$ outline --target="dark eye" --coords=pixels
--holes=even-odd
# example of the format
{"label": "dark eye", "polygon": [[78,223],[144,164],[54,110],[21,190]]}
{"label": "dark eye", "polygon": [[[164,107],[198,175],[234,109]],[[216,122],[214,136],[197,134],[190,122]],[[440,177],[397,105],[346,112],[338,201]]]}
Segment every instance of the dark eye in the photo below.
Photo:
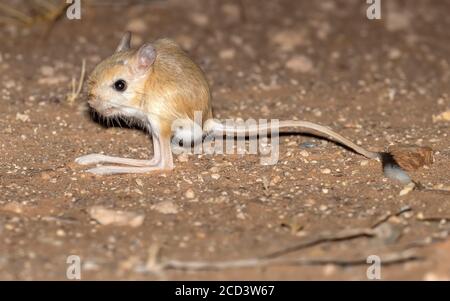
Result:
{"label": "dark eye", "polygon": [[127,88],[127,84],[125,80],[120,79],[116,81],[113,86],[115,90],[119,91],[120,92],[124,92]]}

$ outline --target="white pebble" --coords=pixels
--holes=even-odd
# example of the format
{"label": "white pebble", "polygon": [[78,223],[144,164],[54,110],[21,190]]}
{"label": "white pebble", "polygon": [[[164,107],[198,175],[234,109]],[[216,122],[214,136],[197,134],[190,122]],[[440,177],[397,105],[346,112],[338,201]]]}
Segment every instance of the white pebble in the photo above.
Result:
{"label": "white pebble", "polygon": [[193,199],[195,198],[195,194],[193,190],[192,189],[188,189],[185,193],[185,197],[189,199]]}
{"label": "white pebble", "polygon": [[151,209],[159,212],[163,214],[177,214],[179,211],[179,209],[177,205],[170,201],[164,201],[151,206]]}

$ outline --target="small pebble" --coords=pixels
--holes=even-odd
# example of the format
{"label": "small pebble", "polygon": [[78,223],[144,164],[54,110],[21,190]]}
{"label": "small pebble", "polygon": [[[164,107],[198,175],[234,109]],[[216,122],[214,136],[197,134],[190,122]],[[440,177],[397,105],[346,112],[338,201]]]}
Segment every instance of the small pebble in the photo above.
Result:
{"label": "small pebble", "polygon": [[189,199],[193,199],[195,198],[195,194],[193,190],[192,189],[188,189],[185,193],[185,197]]}
{"label": "small pebble", "polygon": [[307,151],[303,150],[300,152],[301,157],[302,156],[305,157],[309,157],[309,153]]}
{"label": "small pebble", "polygon": [[368,160],[364,160],[360,162],[360,165],[362,166],[366,166],[370,163],[369,162]]}
{"label": "small pebble", "polygon": [[158,203],[151,206],[151,209],[159,212],[163,214],[177,214],[179,211],[179,207],[171,201],[165,201]]}
{"label": "small pebble", "polygon": [[312,142],[306,141],[308,142],[305,142],[301,144],[300,145],[301,148],[315,148],[316,146],[317,145]]}
{"label": "small pebble", "polygon": [[196,25],[202,27],[208,25],[209,21],[208,16],[204,14],[200,13],[192,13],[190,16],[191,21]]}
{"label": "small pebble", "polygon": [[219,57],[224,60],[230,60],[234,58],[235,56],[236,51],[234,49],[230,48],[229,49],[225,49],[220,51],[219,53]]}
{"label": "small pebble", "polygon": [[139,214],[132,212],[127,212],[119,210],[114,210],[110,209],[100,206],[94,206],[88,209],[89,216],[95,220],[102,225],[128,226],[134,227],[138,227],[142,225],[145,217],[143,214]]}
{"label": "small pebble", "polygon": [[331,170],[327,168],[326,169],[322,169],[321,172],[323,174],[331,174]]}
{"label": "small pebble", "polygon": [[301,55],[297,55],[288,60],[285,65],[286,67],[287,68],[294,72],[304,73],[308,73],[312,71],[313,69],[313,62],[308,57]]}
{"label": "small pebble", "polygon": [[29,122],[30,120],[30,119],[29,115],[25,114],[17,113],[16,116],[16,120],[18,120],[24,122]]}
{"label": "small pebble", "polygon": [[177,160],[180,162],[188,162],[189,158],[187,153],[181,153],[183,154],[178,155]]}
{"label": "small pebble", "polygon": [[415,189],[416,186],[414,182],[412,182],[408,184],[400,191],[399,196],[404,196],[408,194]]}
{"label": "small pebble", "polygon": [[64,237],[66,234],[64,230],[60,229],[58,229],[56,233],[56,235],[60,237]]}

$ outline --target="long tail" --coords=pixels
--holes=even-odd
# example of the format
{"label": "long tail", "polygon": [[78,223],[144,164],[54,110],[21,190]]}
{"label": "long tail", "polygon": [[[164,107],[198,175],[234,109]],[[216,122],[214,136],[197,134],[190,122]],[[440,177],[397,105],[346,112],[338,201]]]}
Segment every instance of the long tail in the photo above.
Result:
{"label": "long tail", "polygon": [[277,124],[265,124],[254,126],[230,126],[214,120],[209,120],[206,124],[205,128],[206,132],[213,132],[218,135],[236,135],[255,136],[261,131],[275,131],[279,132],[279,129],[284,128],[302,128],[302,132],[317,135],[324,137],[330,138],[335,141],[370,159],[376,159],[380,158],[380,153],[369,151],[357,145],[350,140],[326,127],[313,123],[305,121],[297,121],[291,120],[285,121],[281,121]]}

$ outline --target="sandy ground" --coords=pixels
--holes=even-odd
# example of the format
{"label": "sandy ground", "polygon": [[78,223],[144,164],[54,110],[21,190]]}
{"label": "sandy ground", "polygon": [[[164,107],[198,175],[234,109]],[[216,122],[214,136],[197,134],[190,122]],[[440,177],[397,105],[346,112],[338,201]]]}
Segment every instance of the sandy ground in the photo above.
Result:
{"label": "sandy ground", "polygon": [[[450,123],[444,113],[450,109],[450,18],[450,1],[383,1],[382,20],[367,20],[365,1],[251,1],[145,1],[132,5],[123,0],[113,5],[97,0],[83,6],[82,20],[60,19],[45,36],[47,25],[38,23],[30,27],[2,24],[0,50],[0,279],[66,279],[67,256],[80,256],[83,279],[367,279],[366,259],[370,254],[381,257],[381,279],[448,279],[450,275],[450,241],[448,237],[450,213]],[[426,188],[400,195],[403,185],[384,178],[378,161],[370,161],[335,144],[312,136],[289,134],[280,137],[280,160],[275,166],[262,166],[258,155],[178,155],[173,172],[98,177],[85,173],[86,168],[73,163],[76,157],[94,152],[137,158],[151,157],[151,141],[145,132],[131,128],[108,127],[93,120],[87,110],[85,89],[74,103],[67,102],[72,80],[79,77],[82,59],[86,59],[87,73],[112,52],[126,28],[134,32],[134,46],[161,37],[169,37],[177,41],[204,70],[211,85],[215,115],[220,118],[254,118],[303,119],[329,126],[369,149],[382,151],[389,145],[411,144],[431,147],[435,152],[435,163],[410,174]],[[297,244],[304,247],[278,258],[302,259],[296,264],[289,262],[253,267],[202,271],[176,269],[160,265],[171,260],[213,262],[261,257]],[[105,225],[93,216],[93,208],[107,209],[106,218],[123,211],[134,218],[123,225]],[[351,230],[357,233],[354,238],[338,238]],[[24,2],[9,0],[9,4],[24,8]]]}

